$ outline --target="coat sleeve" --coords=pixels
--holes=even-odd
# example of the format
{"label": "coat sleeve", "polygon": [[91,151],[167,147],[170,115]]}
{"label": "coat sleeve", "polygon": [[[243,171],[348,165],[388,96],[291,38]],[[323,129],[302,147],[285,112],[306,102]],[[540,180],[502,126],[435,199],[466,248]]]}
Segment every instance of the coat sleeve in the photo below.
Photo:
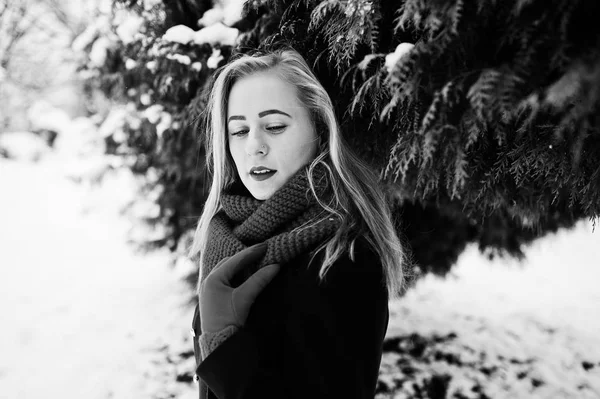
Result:
{"label": "coat sleeve", "polygon": [[236,325],[231,325],[226,327],[219,331],[211,333],[202,333],[199,338],[199,342],[201,355],[201,358],[204,359],[217,347],[228,338],[236,333],[239,329]]}
{"label": "coat sleeve", "polygon": [[293,302],[286,317],[285,334],[283,338],[281,362],[264,361],[268,350],[258,334],[251,329],[243,328],[217,347],[211,354],[198,365],[196,373],[220,399],[273,398],[321,398],[342,397],[346,399],[374,398],[382,352],[382,346],[389,320],[388,303],[388,294],[379,262],[364,257],[356,262],[347,261],[335,263],[323,287],[308,283],[298,285],[298,293],[302,294],[301,299]]}

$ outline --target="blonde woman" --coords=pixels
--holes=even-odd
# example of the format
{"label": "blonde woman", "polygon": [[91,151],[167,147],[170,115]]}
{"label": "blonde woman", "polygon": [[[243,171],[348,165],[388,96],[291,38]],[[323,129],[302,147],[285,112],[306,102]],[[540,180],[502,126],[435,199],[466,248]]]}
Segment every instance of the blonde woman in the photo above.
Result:
{"label": "blonde woman", "polygon": [[214,81],[207,111],[207,142],[208,166],[213,176],[210,192],[198,225],[191,256],[200,255],[199,302],[193,319],[194,343],[197,365],[195,379],[200,384],[200,398],[374,398],[383,345],[389,317],[388,301],[396,296],[402,286],[405,254],[394,229],[384,195],[376,183],[378,178],[355,156],[342,139],[331,100],[302,57],[292,49],[239,58],[220,68]]}

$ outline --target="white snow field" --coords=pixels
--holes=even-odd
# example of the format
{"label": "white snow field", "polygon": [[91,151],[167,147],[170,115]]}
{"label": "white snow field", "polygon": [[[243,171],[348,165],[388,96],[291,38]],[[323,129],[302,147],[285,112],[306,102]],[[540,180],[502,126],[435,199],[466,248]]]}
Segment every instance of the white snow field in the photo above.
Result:
{"label": "white snow field", "polygon": [[[444,360],[417,367],[423,376],[448,373],[453,377],[448,388],[448,397],[480,398],[478,391],[470,391],[475,384],[490,398],[585,399],[600,398],[600,287],[600,225],[593,231],[592,222],[579,222],[573,230],[562,230],[538,240],[525,250],[527,258],[521,263],[516,260],[498,259],[490,261],[481,255],[475,245],[471,245],[459,258],[450,278],[444,280],[433,276],[426,276],[400,301],[390,305],[391,319],[386,338],[405,337],[415,333],[426,338],[456,335],[436,348],[443,348],[443,353],[457,355],[463,368]],[[382,372],[398,359],[393,354],[384,358]],[[495,370],[491,373],[479,373],[472,370],[482,366]],[[412,396],[396,395],[390,397],[401,398]]]}
{"label": "white snow field", "polygon": [[169,265],[168,253],[159,251],[147,256],[137,253],[125,242],[129,221],[117,212],[118,206],[126,201],[134,186],[127,173],[109,178],[100,190],[76,184],[65,177],[65,170],[73,168],[62,159],[48,157],[36,164],[0,159],[0,310],[1,317],[0,342],[0,398],[12,399],[122,398],[127,399],[167,397],[162,392],[178,393],[178,397],[198,397],[192,384],[167,384],[168,375],[177,373],[163,356],[166,346],[190,350],[191,311],[184,306],[185,288]]}
{"label": "white snow field", "polygon": [[[146,255],[135,252],[124,240],[131,221],[118,214],[118,206],[132,198],[133,181],[128,173],[110,175],[98,188],[76,183],[65,177],[84,163],[71,162],[51,153],[37,163],[0,160],[0,397],[10,399],[76,399],[196,398],[196,384],[175,381],[175,375],[193,372],[193,357],[183,361],[164,354],[191,350],[189,331],[193,309],[184,305],[188,293],[180,278],[185,273],[171,268],[166,250]],[[455,337],[446,341],[446,352],[453,351],[467,363],[466,357],[481,358],[501,368],[488,377],[442,362],[419,365],[423,374],[450,373],[453,377],[448,388],[449,394],[468,390],[477,379],[489,398],[600,398],[600,232],[593,233],[590,222],[582,222],[573,231],[562,231],[534,243],[526,252],[528,259],[522,266],[513,261],[489,261],[472,246],[461,256],[451,278],[443,280],[427,276],[399,302],[390,304],[391,316],[388,338],[407,336],[414,333],[425,337],[455,333]],[[396,355],[386,352],[382,366],[382,380],[394,380]],[[585,361],[594,366],[586,371],[580,365]],[[399,392],[388,397],[410,397]],[[542,383],[531,386],[531,377]],[[517,376],[526,371],[528,378]]]}

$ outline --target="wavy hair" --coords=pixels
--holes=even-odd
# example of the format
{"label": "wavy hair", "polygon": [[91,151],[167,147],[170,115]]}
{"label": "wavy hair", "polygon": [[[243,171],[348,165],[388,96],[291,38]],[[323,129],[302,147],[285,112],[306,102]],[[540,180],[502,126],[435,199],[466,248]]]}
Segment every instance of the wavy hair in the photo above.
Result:
{"label": "wavy hair", "polygon": [[[190,253],[192,257],[200,253],[201,263],[208,238],[207,234],[210,221],[220,209],[221,193],[235,182],[236,170],[227,148],[226,132],[227,103],[231,89],[237,81],[252,74],[269,71],[275,73],[296,88],[298,100],[308,109],[320,140],[318,154],[308,167],[308,180],[312,192],[323,209],[337,215],[341,221],[341,226],[333,237],[318,248],[316,252],[325,250],[324,260],[319,271],[321,281],[335,261],[347,251],[353,261],[356,238],[363,236],[380,258],[390,299],[396,299],[404,285],[403,265],[408,262],[408,257],[396,233],[391,212],[382,188],[377,185],[378,177],[350,148],[342,138],[331,99],[301,55],[294,50],[286,49],[257,55],[242,55],[220,68],[215,74],[205,115],[207,167],[213,178],[209,193],[195,233]],[[313,171],[318,163],[325,167],[333,193],[331,199],[318,198]],[[198,284],[203,280],[201,275]]]}

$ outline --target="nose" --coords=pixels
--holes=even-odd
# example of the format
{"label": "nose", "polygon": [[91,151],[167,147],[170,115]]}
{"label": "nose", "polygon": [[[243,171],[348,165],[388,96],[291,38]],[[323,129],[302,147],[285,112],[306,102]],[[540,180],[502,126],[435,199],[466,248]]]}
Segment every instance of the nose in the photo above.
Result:
{"label": "nose", "polygon": [[268,147],[266,143],[261,134],[256,132],[256,129],[253,133],[251,130],[248,134],[248,138],[246,141],[246,152],[249,156],[258,155],[266,155],[268,151]]}

